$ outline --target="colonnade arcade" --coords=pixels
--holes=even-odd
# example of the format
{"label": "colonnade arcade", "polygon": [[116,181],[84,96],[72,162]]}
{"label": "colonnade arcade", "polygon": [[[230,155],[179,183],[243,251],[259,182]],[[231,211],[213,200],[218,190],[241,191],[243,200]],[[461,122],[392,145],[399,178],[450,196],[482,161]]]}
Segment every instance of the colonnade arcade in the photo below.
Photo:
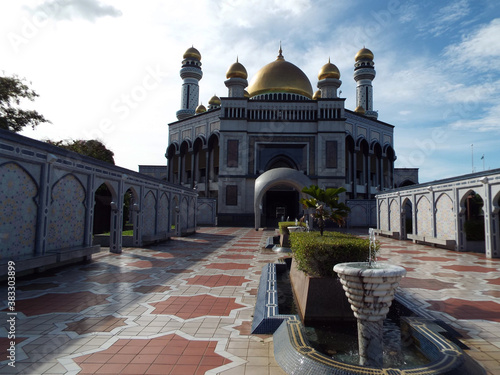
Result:
{"label": "colonnade arcade", "polygon": [[347,190],[348,199],[371,199],[379,192],[387,188],[392,189],[394,185],[394,178],[393,174],[395,157],[395,153],[393,149],[390,145],[381,146],[379,142],[375,141],[370,144],[364,137],[359,137],[356,142],[351,135],[347,135],[345,145],[345,168],[346,184],[349,188]]}
{"label": "colonnade arcade", "polygon": [[219,172],[219,156],[220,152],[219,141],[219,133],[213,133],[208,140],[202,135],[198,136],[193,142],[189,139],[184,139],[180,145],[176,142],[172,142],[168,148],[166,156],[168,160],[168,181],[194,189],[196,188],[200,197],[217,197],[217,184]]}

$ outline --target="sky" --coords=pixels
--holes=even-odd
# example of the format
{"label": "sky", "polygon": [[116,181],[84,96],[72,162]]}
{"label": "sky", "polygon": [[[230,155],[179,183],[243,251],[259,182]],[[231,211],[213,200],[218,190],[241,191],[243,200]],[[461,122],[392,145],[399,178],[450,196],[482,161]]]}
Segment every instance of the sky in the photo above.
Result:
{"label": "sky", "polygon": [[175,113],[179,109],[182,80],[179,75],[183,53],[193,45],[202,55],[203,78],[200,82],[200,101],[206,106],[213,95],[228,96],[224,81],[227,68],[237,60],[246,67],[250,79],[261,67],[275,60],[281,42],[284,58],[302,69],[315,89],[319,70],[330,59],[340,70],[346,108],[355,110],[354,56],[364,45],[373,52],[376,72],[373,103],[381,121],[394,125],[396,160],[395,166],[401,168],[419,168],[420,183],[500,167],[500,5],[497,0],[231,0],[199,0],[183,1],[161,0],[17,0],[0,2],[0,73],[25,78],[39,95],[35,102],[22,103],[24,107],[37,110],[52,122],[23,130],[21,135],[41,140],[99,139],[114,152],[116,165],[135,170],[141,165],[166,165],[165,152],[168,145],[168,124],[176,120]]}

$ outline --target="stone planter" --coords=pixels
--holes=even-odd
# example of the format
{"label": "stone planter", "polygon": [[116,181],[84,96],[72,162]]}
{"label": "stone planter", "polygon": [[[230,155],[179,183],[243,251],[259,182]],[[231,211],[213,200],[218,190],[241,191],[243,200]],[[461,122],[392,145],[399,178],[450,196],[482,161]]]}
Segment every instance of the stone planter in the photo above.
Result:
{"label": "stone planter", "polygon": [[300,316],[305,325],[330,321],[356,321],[347,298],[345,294],[339,279],[336,277],[332,278],[322,277],[312,277],[307,275],[303,272],[298,270],[294,259],[292,262],[290,272],[290,279],[295,297]]}
{"label": "stone planter", "polygon": [[284,233],[280,234],[280,245],[281,247],[285,247],[289,248],[290,247],[289,238],[289,234],[287,233]]}

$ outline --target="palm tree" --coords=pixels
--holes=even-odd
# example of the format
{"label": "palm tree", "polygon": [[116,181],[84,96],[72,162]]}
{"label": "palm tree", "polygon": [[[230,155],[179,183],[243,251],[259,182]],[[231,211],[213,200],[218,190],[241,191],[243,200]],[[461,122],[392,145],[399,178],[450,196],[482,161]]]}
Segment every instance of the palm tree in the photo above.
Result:
{"label": "palm tree", "polygon": [[346,216],[347,216],[350,210],[348,206],[341,202],[339,202],[339,195],[347,190],[343,187],[322,189],[315,185],[310,185],[312,186],[302,188],[303,193],[308,194],[311,198],[302,198],[300,201],[303,205],[305,209],[314,209],[313,217],[318,220],[318,226],[320,230],[320,234],[323,235],[325,224],[325,220],[329,219],[341,226],[344,224]]}

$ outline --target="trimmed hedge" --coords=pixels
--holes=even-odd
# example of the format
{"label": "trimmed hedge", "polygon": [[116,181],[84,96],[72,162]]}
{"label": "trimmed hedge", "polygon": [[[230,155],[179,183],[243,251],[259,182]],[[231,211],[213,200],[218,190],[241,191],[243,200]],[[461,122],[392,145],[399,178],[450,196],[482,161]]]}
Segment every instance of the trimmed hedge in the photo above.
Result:
{"label": "trimmed hedge", "polygon": [[[280,234],[289,234],[288,226],[295,226],[295,221],[283,221],[285,222],[280,222],[278,223],[280,232]],[[306,224],[302,222],[299,222],[298,225],[301,226],[306,227]]]}
{"label": "trimmed hedge", "polygon": [[[290,240],[293,256],[297,264],[297,268],[310,276],[317,277],[335,277],[336,275],[333,269],[334,265],[338,263],[349,262],[361,262],[368,261],[369,255],[369,239],[362,238],[354,235],[336,232],[324,232],[322,237],[319,232],[296,232],[290,234]],[[379,246],[377,241],[377,251]]]}

